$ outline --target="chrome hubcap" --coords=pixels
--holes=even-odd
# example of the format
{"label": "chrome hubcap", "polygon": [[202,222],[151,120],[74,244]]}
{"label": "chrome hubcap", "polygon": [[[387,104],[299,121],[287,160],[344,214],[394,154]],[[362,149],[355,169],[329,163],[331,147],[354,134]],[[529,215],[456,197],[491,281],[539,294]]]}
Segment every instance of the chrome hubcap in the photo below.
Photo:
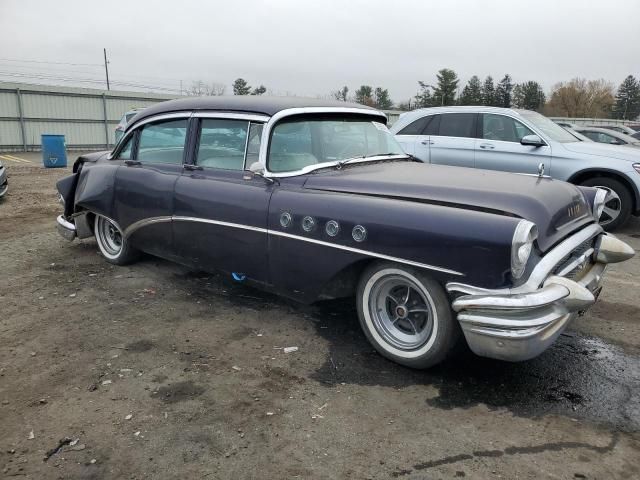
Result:
{"label": "chrome hubcap", "polygon": [[122,249],[122,234],[116,225],[106,218],[104,217],[99,217],[98,222],[98,233],[99,239],[103,247],[110,255],[117,256]]}
{"label": "chrome hubcap", "polygon": [[621,212],[622,206],[620,198],[617,193],[613,190],[607,187],[601,186],[596,187],[606,190],[606,194],[604,204],[604,208],[602,213],[599,219],[599,223],[604,226],[611,223],[616,220],[619,216]]}
{"label": "chrome hubcap", "polygon": [[394,274],[380,277],[372,287],[369,299],[369,309],[374,326],[379,334],[390,344],[399,349],[406,350],[414,350],[424,345],[429,339],[432,333],[434,316],[431,304],[422,287],[411,280],[400,275]]}

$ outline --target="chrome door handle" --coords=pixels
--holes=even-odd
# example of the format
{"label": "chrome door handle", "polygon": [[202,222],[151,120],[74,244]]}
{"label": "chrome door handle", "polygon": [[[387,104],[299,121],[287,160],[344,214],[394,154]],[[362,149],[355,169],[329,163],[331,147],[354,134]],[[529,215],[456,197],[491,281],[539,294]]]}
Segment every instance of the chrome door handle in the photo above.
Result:
{"label": "chrome door handle", "polygon": [[495,148],[494,145],[488,144],[480,144],[480,148],[485,149],[493,149]]}
{"label": "chrome door handle", "polygon": [[420,144],[425,145],[433,145],[434,143],[433,141],[429,140],[430,141],[425,140],[420,142],[422,143]]}

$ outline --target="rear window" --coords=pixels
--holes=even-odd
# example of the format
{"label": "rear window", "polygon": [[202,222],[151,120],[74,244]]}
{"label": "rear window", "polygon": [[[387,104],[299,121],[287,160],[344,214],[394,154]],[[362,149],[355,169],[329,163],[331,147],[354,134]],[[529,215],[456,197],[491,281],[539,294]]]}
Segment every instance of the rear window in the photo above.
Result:
{"label": "rear window", "polygon": [[433,118],[433,116],[426,116],[416,120],[407,126],[405,128],[398,132],[398,135],[421,135],[429,123]]}

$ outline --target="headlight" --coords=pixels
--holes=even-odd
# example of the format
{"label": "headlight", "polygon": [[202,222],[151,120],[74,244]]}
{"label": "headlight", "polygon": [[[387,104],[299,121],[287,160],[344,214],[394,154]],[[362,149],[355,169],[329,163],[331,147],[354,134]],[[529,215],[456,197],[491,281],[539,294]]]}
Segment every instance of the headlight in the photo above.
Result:
{"label": "headlight", "polygon": [[599,220],[605,206],[605,199],[608,192],[604,189],[598,187],[596,194],[594,198],[592,209],[593,214],[596,220]]}
{"label": "headlight", "polygon": [[511,271],[514,278],[517,279],[523,275],[528,260],[532,251],[533,243],[536,239],[538,234],[536,225],[529,221],[525,220],[521,220],[516,227],[512,241],[511,258]]}

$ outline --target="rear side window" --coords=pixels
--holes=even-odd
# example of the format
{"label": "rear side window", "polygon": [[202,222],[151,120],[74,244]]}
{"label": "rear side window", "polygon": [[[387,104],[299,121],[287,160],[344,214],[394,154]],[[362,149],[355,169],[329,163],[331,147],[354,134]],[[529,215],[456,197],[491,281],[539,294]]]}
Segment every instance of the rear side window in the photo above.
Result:
{"label": "rear side window", "polygon": [[145,125],[140,133],[137,160],[144,163],[182,164],[184,151],[187,127],[187,119],[180,119],[154,123]]}
{"label": "rear side window", "polygon": [[432,114],[431,116],[426,116],[418,119],[413,122],[398,132],[398,135],[421,135],[427,126],[433,118]]}
{"label": "rear side window", "polygon": [[474,138],[475,134],[474,130],[476,114],[470,113],[457,113],[453,114],[441,114],[440,123],[438,133],[439,136],[462,137]]}

